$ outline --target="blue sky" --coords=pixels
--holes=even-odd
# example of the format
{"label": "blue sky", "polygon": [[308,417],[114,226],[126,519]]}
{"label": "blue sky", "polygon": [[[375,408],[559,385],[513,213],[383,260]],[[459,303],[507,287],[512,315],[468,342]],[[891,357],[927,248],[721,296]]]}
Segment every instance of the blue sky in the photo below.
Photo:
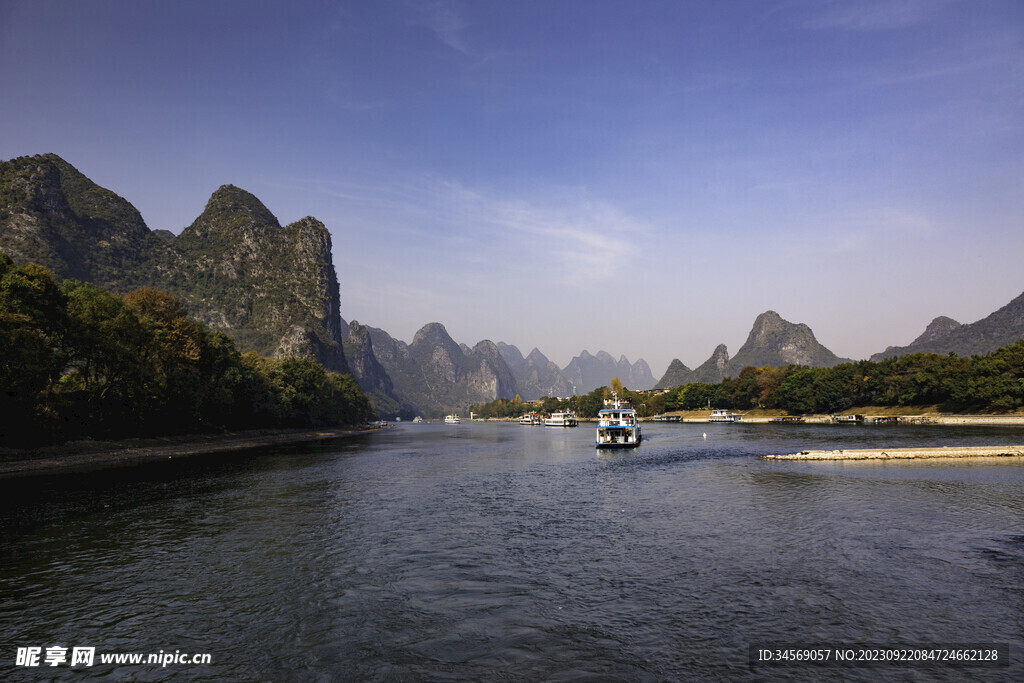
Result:
{"label": "blue sky", "polygon": [[583,349],[646,359],[659,377],[674,357],[694,368],[722,342],[735,354],[758,314],[768,309],[812,327],[821,342],[841,356],[858,358],[913,339],[938,314],[973,323],[1024,290],[1024,3],[1014,0],[659,2],[217,2],[0,1],[0,159],[52,151],[136,205],[151,228],[179,231],[192,222],[216,187],[229,182],[255,193],[284,224],[312,214],[331,230],[345,318],[384,328],[406,342],[426,322],[440,321],[456,340],[472,345],[484,338],[539,349],[562,366]]}

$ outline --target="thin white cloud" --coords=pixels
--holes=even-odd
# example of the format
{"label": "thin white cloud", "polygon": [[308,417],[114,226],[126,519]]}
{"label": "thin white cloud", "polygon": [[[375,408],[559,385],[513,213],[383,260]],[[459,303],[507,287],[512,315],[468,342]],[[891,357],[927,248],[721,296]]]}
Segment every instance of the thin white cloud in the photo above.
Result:
{"label": "thin white cloud", "polygon": [[939,0],[874,0],[867,2],[841,2],[828,4],[816,15],[806,20],[803,24],[805,28],[856,31],[879,31],[901,29],[921,23],[926,20],[946,3]]}
{"label": "thin white cloud", "polygon": [[899,245],[903,246],[935,235],[939,228],[933,219],[923,213],[905,209],[888,208],[873,211],[866,215],[853,219],[836,230],[832,244],[831,254],[846,254],[869,253],[877,249],[879,245]]}
{"label": "thin white cloud", "polygon": [[[455,208],[467,222],[466,228],[471,229],[476,226],[486,232],[480,236],[490,242],[496,238],[506,245],[521,244],[540,269],[558,274],[561,285],[583,287],[614,279],[635,265],[639,250],[635,240],[646,232],[646,227],[608,202],[577,197],[572,191],[558,199],[537,203],[491,196],[453,184],[449,186],[451,191],[451,208]],[[479,244],[485,250],[488,244]]]}
{"label": "thin white cloud", "polygon": [[516,278],[553,280],[564,286],[585,288],[611,280],[636,267],[641,251],[639,245],[652,228],[605,200],[592,198],[577,189],[560,188],[547,191],[543,199],[510,198],[433,176],[423,177],[380,185],[318,179],[294,180],[294,184],[332,199],[334,215],[325,216],[334,226],[360,234],[370,233],[401,248],[427,252],[448,262],[471,266],[485,280],[499,271],[514,273]]}
{"label": "thin white cloud", "polygon": [[410,5],[412,21],[429,29],[437,38],[440,42],[461,53],[469,55],[470,51],[465,41],[464,34],[467,25],[460,7],[454,3],[443,0],[432,2],[417,2]]}

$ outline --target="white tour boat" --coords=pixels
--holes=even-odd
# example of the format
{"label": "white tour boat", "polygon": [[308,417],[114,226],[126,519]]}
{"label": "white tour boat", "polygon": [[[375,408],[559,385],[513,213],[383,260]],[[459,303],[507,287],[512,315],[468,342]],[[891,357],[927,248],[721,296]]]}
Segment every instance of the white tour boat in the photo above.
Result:
{"label": "white tour boat", "polygon": [[642,439],[641,428],[638,421],[636,412],[627,401],[620,400],[614,393],[612,401],[605,401],[605,408],[598,412],[598,425],[596,433],[596,448],[613,448],[634,447],[640,444]]}
{"label": "white tour boat", "polygon": [[571,410],[553,412],[550,416],[544,419],[544,425],[552,427],[577,427],[577,418],[575,412]]}
{"label": "white tour boat", "polygon": [[536,412],[525,413],[519,420],[519,424],[529,426],[542,425],[543,421],[540,415]]}
{"label": "white tour boat", "polygon": [[742,414],[738,413],[730,412],[724,409],[713,409],[708,421],[718,423],[733,423],[742,421]]}
{"label": "white tour boat", "polygon": [[460,419],[457,414],[450,414],[445,416],[444,421],[447,424],[460,424]]}

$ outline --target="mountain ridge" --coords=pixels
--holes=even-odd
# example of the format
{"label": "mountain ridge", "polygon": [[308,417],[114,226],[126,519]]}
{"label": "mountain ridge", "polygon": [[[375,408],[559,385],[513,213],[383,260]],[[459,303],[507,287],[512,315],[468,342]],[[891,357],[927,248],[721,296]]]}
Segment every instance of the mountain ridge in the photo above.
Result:
{"label": "mountain ridge", "polygon": [[951,318],[940,316],[932,320],[921,335],[908,345],[903,347],[890,346],[885,351],[872,355],[870,359],[876,361],[895,356],[921,352],[945,354],[954,353],[960,356],[983,355],[1024,338],[1024,292],[989,315],[973,323],[961,324]]}
{"label": "mountain ridge", "polygon": [[345,373],[349,371],[341,343],[340,292],[332,260],[330,235],[323,224],[310,216],[283,227],[256,197],[229,184],[219,187],[211,196],[199,217],[178,236],[152,233],[134,206],[108,189],[100,187],[56,154],[46,154],[0,162],[0,247],[17,262],[35,261],[51,270],[57,279],[79,279],[120,293],[148,285],[178,295],[191,315],[213,329],[228,333],[242,349],[278,357],[292,355],[316,360],[330,370]]}

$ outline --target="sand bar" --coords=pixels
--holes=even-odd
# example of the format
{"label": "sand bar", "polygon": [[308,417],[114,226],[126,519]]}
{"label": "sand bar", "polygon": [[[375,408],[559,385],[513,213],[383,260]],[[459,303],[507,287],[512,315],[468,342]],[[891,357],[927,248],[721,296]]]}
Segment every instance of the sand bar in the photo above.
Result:
{"label": "sand bar", "polygon": [[859,460],[965,458],[994,457],[1024,457],[1024,445],[1004,446],[937,447],[927,448],[854,449],[838,450],[811,450],[785,455],[767,455],[761,457],[765,460]]}

